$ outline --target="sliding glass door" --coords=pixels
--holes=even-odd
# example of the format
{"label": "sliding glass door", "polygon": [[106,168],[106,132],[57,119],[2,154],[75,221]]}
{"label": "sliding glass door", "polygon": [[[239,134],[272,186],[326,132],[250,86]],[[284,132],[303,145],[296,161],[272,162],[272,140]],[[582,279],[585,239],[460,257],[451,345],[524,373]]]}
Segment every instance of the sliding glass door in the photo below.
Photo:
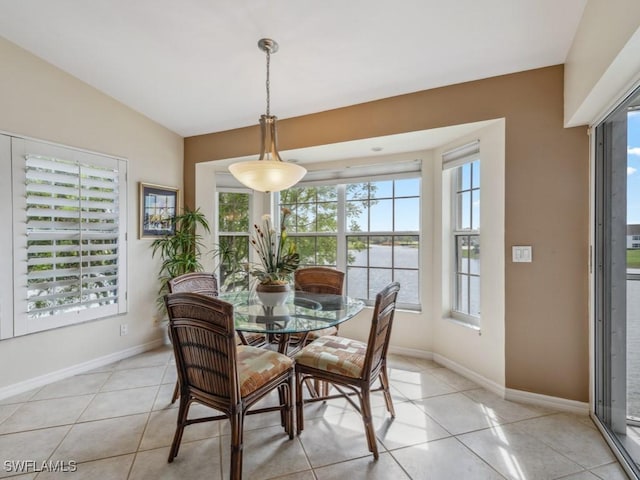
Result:
{"label": "sliding glass door", "polygon": [[640,477],[640,448],[640,91],[636,91],[602,122],[596,128],[595,189],[596,196],[594,258],[595,300],[595,414],[617,448]]}

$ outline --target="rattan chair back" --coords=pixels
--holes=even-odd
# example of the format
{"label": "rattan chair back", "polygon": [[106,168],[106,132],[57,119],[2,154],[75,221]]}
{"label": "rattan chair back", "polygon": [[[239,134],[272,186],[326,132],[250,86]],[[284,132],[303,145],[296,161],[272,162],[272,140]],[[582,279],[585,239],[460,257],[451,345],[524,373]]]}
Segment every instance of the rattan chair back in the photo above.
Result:
{"label": "rattan chair back", "polygon": [[343,295],[344,272],[332,268],[319,266],[300,268],[295,271],[294,276],[295,289],[301,291],[313,293]]}
{"label": "rattan chair back", "polygon": [[396,299],[401,285],[397,282],[392,282],[376,295],[376,300],[367,345],[367,350],[365,364],[363,370],[363,375],[368,378],[375,378],[380,370],[383,366],[386,359],[390,338],[392,325],[396,307]]}
{"label": "rattan chair back", "polygon": [[[395,412],[389,386],[386,359],[400,284],[394,281],[377,294],[367,345],[347,338],[337,337],[333,340],[330,336],[321,337],[303,348],[296,356],[296,397],[297,431],[299,435],[304,428],[304,404],[343,397],[361,414],[364,424],[368,447],[376,459],[379,458],[369,393],[382,390],[388,412],[395,418]],[[340,393],[330,396],[327,389],[310,388],[312,394],[310,398],[303,398],[303,385],[312,381],[316,385],[329,383]],[[373,385],[378,379],[381,387],[373,389]],[[359,402],[354,402],[349,395],[356,395]]]}
{"label": "rattan chair back", "polygon": [[[293,360],[276,352],[251,346],[236,346],[232,305],[218,298],[197,293],[185,292],[165,295],[165,303],[169,317],[169,327],[175,355],[180,393],[177,424],[168,459],[169,464],[177,456],[185,427],[192,424],[227,418],[231,422],[230,460],[229,479],[242,480],[243,439],[244,417],[249,414],[279,411],[282,425],[289,437],[293,439]],[[189,418],[189,407],[194,402],[213,408],[223,414],[209,417]],[[254,404],[277,388],[280,401],[278,405],[251,409]]]}
{"label": "rattan chair back", "polygon": [[214,274],[201,272],[194,272],[192,273],[187,273],[170,279],[167,284],[170,293],[187,292],[197,293],[213,297],[217,297],[219,293],[217,278]]}
{"label": "rattan chair back", "polygon": [[195,293],[177,293],[166,297],[166,304],[170,320],[169,324],[181,386],[181,392],[187,391],[194,397],[206,397],[219,410],[229,412],[240,400],[236,363],[236,344],[232,305],[219,299]]}

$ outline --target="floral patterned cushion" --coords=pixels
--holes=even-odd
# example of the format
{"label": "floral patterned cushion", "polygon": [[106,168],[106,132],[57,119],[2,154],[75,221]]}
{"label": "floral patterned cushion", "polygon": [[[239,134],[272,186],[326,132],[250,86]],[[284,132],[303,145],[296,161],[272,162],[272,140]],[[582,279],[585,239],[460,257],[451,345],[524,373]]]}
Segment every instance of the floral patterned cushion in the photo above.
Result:
{"label": "floral patterned cushion", "polygon": [[319,338],[325,336],[333,335],[333,336],[337,335],[338,331],[336,327],[329,327],[320,330],[314,331],[310,331],[307,336],[307,341],[311,341]]}
{"label": "floral patterned cushion", "polygon": [[293,366],[293,360],[286,356],[270,350],[242,345],[237,346],[237,364],[241,396],[243,397],[253,392],[275,377]]}
{"label": "floral patterned cushion", "polygon": [[365,359],[365,355],[367,347],[365,343],[343,337],[333,336],[325,336],[317,339],[302,349],[295,357],[296,362],[303,365],[354,378],[361,377]]}

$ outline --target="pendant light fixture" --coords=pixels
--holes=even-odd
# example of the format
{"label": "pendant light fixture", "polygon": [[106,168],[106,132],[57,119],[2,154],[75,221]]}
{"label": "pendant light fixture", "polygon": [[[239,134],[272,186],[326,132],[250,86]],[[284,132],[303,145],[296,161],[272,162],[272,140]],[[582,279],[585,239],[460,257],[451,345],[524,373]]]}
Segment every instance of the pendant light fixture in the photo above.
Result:
{"label": "pendant light fixture", "polygon": [[276,125],[277,117],[270,114],[270,55],[277,52],[279,46],[274,40],[264,38],[258,42],[259,48],[266,53],[266,91],[267,95],[266,114],[261,116],[259,120],[261,131],[261,147],[259,160],[236,163],[229,166],[229,171],[238,181],[252,189],[263,192],[276,192],[289,188],[299,182],[306,173],[306,169],[299,165],[282,161],[277,149],[277,130]]}

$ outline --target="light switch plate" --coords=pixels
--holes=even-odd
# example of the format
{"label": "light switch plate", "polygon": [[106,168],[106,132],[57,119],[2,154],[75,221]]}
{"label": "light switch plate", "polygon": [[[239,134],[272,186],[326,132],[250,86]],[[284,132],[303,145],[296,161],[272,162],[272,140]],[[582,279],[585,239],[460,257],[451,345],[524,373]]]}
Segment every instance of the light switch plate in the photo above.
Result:
{"label": "light switch plate", "polygon": [[528,263],[532,262],[532,246],[512,246],[512,261],[515,262],[520,263],[524,262]]}

